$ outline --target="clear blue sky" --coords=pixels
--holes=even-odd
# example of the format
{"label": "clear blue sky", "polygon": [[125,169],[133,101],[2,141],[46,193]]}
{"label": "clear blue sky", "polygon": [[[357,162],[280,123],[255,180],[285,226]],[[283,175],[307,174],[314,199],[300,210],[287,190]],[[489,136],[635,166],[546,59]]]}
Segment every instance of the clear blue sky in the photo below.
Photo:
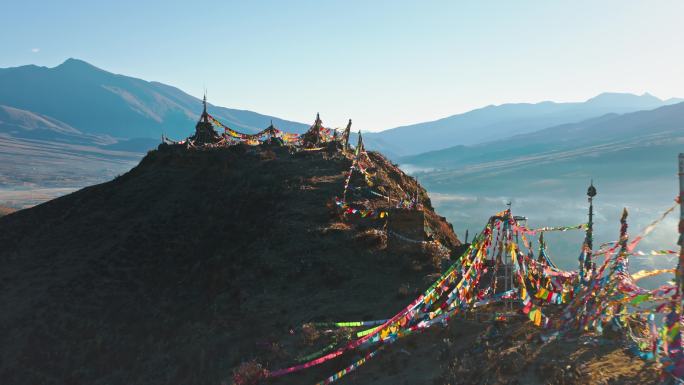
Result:
{"label": "clear blue sky", "polygon": [[319,110],[326,126],[342,126],[348,117],[354,118],[356,129],[376,130],[443,117],[485,105],[509,102],[566,101],[583,100],[605,91],[651,93],[662,98],[684,96],[684,0],[645,1],[615,0],[593,1],[323,1],[129,1],[10,0],[3,4],[0,16],[0,68],[32,63],[52,67],[73,56],[110,71],[167,83],[198,96],[205,85],[214,104],[257,111],[308,123]]}

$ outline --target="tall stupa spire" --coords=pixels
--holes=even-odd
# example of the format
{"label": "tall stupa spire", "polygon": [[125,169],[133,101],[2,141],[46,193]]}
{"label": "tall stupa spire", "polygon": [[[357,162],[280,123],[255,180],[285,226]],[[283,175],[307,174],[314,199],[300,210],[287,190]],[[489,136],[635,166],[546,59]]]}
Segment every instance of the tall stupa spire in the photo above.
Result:
{"label": "tall stupa spire", "polygon": [[321,136],[321,130],[323,129],[322,122],[319,112],[318,114],[317,112],[315,122],[303,136],[303,142],[304,146],[310,148],[317,147],[323,142],[323,138]]}
{"label": "tall stupa spire", "polygon": [[203,108],[202,119],[204,122],[208,122],[207,105],[207,93],[205,88],[203,99]]}
{"label": "tall stupa spire", "polygon": [[195,134],[189,138],[196,144],[218,143],[221,139],[214,129],[212,125],[209,121],[207,110],[207,106],[206,89],[205,90],[202,102],[203,104],[203,111],[201,116],[198,122],[197,122]]}

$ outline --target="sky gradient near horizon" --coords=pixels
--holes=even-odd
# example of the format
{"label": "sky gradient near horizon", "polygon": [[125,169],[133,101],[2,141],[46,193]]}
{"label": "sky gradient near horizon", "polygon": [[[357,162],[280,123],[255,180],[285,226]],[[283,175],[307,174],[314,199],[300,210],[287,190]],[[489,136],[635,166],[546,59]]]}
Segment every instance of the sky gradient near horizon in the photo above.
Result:
{"label": "sky gradient near horizon", "polygon": [[355,128],[373,131],[440,118],[487,105],[511,102],[582,101],[602,92],[651,93],[663,99],[684,96],[684,52],[682,48],[684,1],[666,0],[655,2],[627,0],[585,1],[494,1],[472,2],[438,1],[225,1],[144,1],[120,0],[116,2],[27,0],[5,3],[0,18],[0,68],[32,64],[52,67],[73,56],[109,71],[174,85],[198,97],[206,86],[212,104],[255,111],[297,121],[310,122],[319,111],[326,125],[337,128],[353,117]]}

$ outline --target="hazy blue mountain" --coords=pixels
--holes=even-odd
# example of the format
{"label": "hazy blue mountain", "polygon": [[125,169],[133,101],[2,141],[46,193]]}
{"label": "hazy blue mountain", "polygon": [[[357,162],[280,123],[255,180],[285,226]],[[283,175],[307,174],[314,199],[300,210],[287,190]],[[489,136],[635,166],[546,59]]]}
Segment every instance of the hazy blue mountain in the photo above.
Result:
{"label": "hazy blue mountain", "polygon": [[[0,202],[21,207],[27,202],[33,204],[87,185],[104,182],[128,170],[137,163],[144,153],[158,145],[162,133],[172,138],[181,139],[191,135],[202,108],[201,101],[171,86],[110,73],[79,60],[69,59],[57,67],[49,68],[32,65],[0,69]],[[255,132],[268,126],[272,120],[275,125],[287,131],[302,132],[309,126],[249,111],[231,109],[209,105],[209,112],[231,127],[246,132]]]}
{"label": "hazy blue mountain", "polygon": [[59,142],[86,144],[89,145],[110,145],[116,142],[116,140],[106,135],[99,135],[85,134],[73,127],[63,122],[48,116],[8,106],[0,105],[0,135],[8,137],[28,139],[51,140]]}
{"label": "hazy blue mountain", "polygon": [[555,158],[565,154],[571,155],[589,153],[605,147],[613,149],[623,146],[642,146],[664,140],[672,140],[684,136],[684,102],[647,111],[641,111],[624,114],[608,114],[576,123],[560,125],[525,134],[518,135],[508,138],[470,146],[456,146],[446,149],[401,158],[402,163],[438,169],[459,169],[470,165],[504,161],[508,162],[523,161],[528,159]]}
{"label": "hazy blue mountain", "polygon": [[[507,139],[470,146],[458,146],[447,149],[401,158],[402,163],[414,165],[421,168],[438,170],[423,175],[425,179],[433,181],[432,187],[449,185],[462,183],[464,177],[474,177],[486,184],[501,182],[496,176],[509,175],[531,181],[546,179],[553,175],[559,177],[581,173],[588,178],[592,175],[609,178],[626,178],[636,174],[640,177],[671,172],[670,168],[660,168],[660,159],[671,163],[677,153],[684,150],[684,102],[647,111],[642,111],[624,114],[610,114],[577,123],[561,125],[526,134],[518,135]],[[492,177],[491,181],[484,182],[488,177]]]}
{"label": "hazy blue mountain", "polygon": [[[183,138],[191,134],[201,110],[201,101],[172,86],[111,73],[76,59],[69,59],[60,65],[53,68],[40,67],[33,65],[0,69],[0,104],[28,111],[57,120],[85,134],[107,135],[115,138],[134,139],[138,142],[143,138],[158,139],[162,133],[174,138]],[[231,127],[248,132],[255,132],[269,126],[271,119],[276,126],[288,131],[301,132],[307,129],[308,125],[281,119],[244,110],[231,109],[209,105],[209,112]]]}
{"label": "hazy blue mountain", "polygon": [[0,132],[10,134],[18,137],[40,133],[47,134],[52,134],[58,136],[74,136],[81,135],[81,132],[65,123],[47,116],[8,106],[0,105]]}
{"label": "hazy blue mountain", "polygon": [[394,157],[410,155],[452,147],[458,145],[472,145],[531,132],[550,127],[568,123],[574,123],[611,113],[624,113],[657,108],[666,105],[676,103],[677,99],[665,101],[647,93],[639,96],[631,94],[603,93],[584,102],[567,103],[544,102],[533,104],[525,103],[493,105],[434,121],[400,127],[376,133],[365,134],[364,138],[369,148],[376,149],[387,153]]}

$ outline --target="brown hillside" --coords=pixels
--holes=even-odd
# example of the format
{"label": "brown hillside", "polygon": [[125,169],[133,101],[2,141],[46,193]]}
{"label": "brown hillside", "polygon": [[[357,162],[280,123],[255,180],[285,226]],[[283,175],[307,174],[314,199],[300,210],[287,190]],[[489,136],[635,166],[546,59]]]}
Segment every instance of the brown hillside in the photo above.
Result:
{"label": "brown hillside", "polygon": [[3,216],[10,214],[16,211],[15,209],[8,207],[0,206],[0,217]]}
{"label": "brown hillside", "polygon": [[[171,148],[149,153],[136,168],[110,182],[90,187],[0,219],[0,376],[6,384],[217,384],[230,379],[232,369],[244,360],[256,357],[273,367],[287,361],[291,352],[281,351],[277,342],[304,323],[316,320],[377,319],[396,313],[412,295],[430,284],[429,276],[439,268],[440,256],[431,249],[387,252],[385,234],[369,221],[350,226],[337,215],[333,197],[340,195],[351,160],[336,151],[290,154],[286,148],[236,146],[199,152]],[[425,190],[380,155],[371,153],[378,190],[395,197],[417,190],[433,237],[450,249],[460,245],[449,224],[433,212]],[[379,208],[387,206],[382,198],[351,194],[353,202]],[[277,357],[272,366],[268,357]]]}

